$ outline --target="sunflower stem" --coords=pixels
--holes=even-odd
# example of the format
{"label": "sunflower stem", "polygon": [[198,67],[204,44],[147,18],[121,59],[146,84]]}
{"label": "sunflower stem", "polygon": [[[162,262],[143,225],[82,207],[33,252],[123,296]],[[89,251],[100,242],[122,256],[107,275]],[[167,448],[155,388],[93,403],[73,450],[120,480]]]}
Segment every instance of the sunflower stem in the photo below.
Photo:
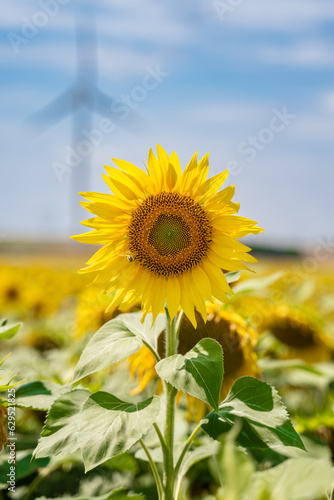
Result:
{"label": "sunflower stem", "polygon": [[181,466],[186,453],[188,450],[197,434],[201,429],[201,424],[199,423],[195,429],[193,431],[187,440],[183,449],[180,455],[176,465],[175,468],[175,475],[177,475],[179,470]]}
{"label": "sunflower stem", "polygon": [[183,475],[179,476],[179,471],[182,464],[184,458],[188,450],[197,434],[201,429],[201,424],[199,423],[195,429],[193,431],[187,440],[183,449],[180,455],[174,470],[174,476],[176,479],[176,486],[175,497],[177,500],[182,480]]}
{"label": "sunflower stem", "polygon": [[156,483],[158,494],[158,496],[159,500],[162,500],[163,496],[163,490],[161,481],[159,473],[155,463],[153,460],[151,455],[148,449],[142,439],[139,440],[139,441],[147,457],[151,467]]}
{"label": "sunflower stem", "polygon": [[163,452],[167,449],[163,434],[162,433],[159,427],[155,422],[153,425],[153,426],[155,429],[161,445]]}
{"label": "sunflower stem", "polygon": [[[174,484],[175,480],[174,473],[174,438],[175,416],[175,402],[177,391],[172,385],[165,383],[166,399],[165,441],[166,445],[166,449],[164,453],[164,493],[163,500],[174,500]],[[166,317],[166,358],[177,353],[177,336],[175,318],[171,319],[167,307],[165,307]]]}

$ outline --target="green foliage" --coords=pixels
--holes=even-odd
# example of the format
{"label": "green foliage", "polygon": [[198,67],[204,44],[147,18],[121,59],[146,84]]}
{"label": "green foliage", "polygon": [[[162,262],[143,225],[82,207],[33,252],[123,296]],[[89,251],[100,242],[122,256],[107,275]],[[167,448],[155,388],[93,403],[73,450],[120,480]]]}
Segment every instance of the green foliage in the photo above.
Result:
{"label": "green foliage", "polygon": [[61,395],[67,392],[72,388],[68,385],[63,385],[48,381],[34,381],[20,386],[16,391],[16,406],[23,408],[45,411],[49,410],[56,399]]}
{"label": "green foliage", "polygon": [[270,275],[260,278],[248,279],[236,285],[233,290],[235,294],[247,293],[264,291],[270,286],[276,282],[284,275],[284,271],[278,271]]}
{"label": "green foliage", "polygon": [[180,489],[182,480],[191,468],[197,463],[203,460],[213,456],[217,454],[218,448],[218,443],[209,443],[211,444],[206,444],[199,446],[193,450],[187,452],[180,468],[178,475],[176,487],[177,491]]}
{"label": "green foliage", "polygon": [[287,411],[278,395],[276,390],[267,384],[251,377],[241,377],[234,383],[228,396],[220,406],[218,412],[212,411],[202,422],[202,427],[213,439],[218,439],[220,435],[230,431],[237,419],[241,419],[241,429],[237,439],[238,444],[247,448],[271,448],[277,451],[284,446],[290,446],[305,449],[303,443],[291,424]]}
{"label": "green foliage", "polygon": [[324,394],[330,389],[334,387],[334,368],[333,363],[328,362],[324,362],[311,365],[300,360],[274,360],[264,359],[259,361],[259,366],[261,370],[271,382],[277,387],[292,386],[316,389]]}
{"label": "green foliage", "polygon": [[[43,458],[36,460],[32,462],[32,452],[29,450],[24,450],[16,452],[16,480],[19,480],[29,476],[35,472],[40,467],[46,467],[51,459],[47,458]],[[7,482],[8,478],[9,467],[8,458],[9,458],[8,454],[2,454],[0,460],[0,483],[8,486]]]}
{"label": "green foliage", "polygon": [[36,500],[125,500],[129,499],[136,500],[144,500],[144,496],[137,494],[133,494],[127,493],[126,489],[122,488],[118,488],[120,489],[115,490],[104,495],[96,496],[89,496],[65,497],[48,499],[45,497],[40,497]]}
{"label": "green foliage", "polygon": [[252,486],[242,500],[261,500],[265,491],[268,494],[267,498],[271,500],[312,500],[325,498],[326,493],[330,490],[334,480],[334,469],[328,460],[304,457],[302,458],[292,458],[277,466],[267,470],[255,473]]}
{"label": "green foliage", "polygon": [[123,314],[108,322],[99,329],[89,342],[83,352],[77,365],[72,382],[76,382],[86,376],[115,364],[125,359],[140,349],[143,344],[145,344],[155,351],[157,347],[157,339],[165,327],[165,319],[163,315],[159,315],[151,331],[152,315],[147,315],[144,324],[141,323],[142,313],[132,313],[130,314]]}
{"label": "green foliage", "polygon": [[160,361],[156,366],[156,370],[159,376],[164,380],[185,393],[200,399],[218,411],[219,399],[223,376],[223,353],[220,344],[214,340],[206,337],[196,344],[197,345],[185,355],[176,354]]}
{"label": "green foliage", "polygon": [[5,320],[0,327],[0,340],[9,339],[11,339],[18,331],[22,324],[20,322],[8,325],[6,320]]}
{"label": "green foliage", "polygon": [[108,461],[107,465],[111,467],[113,470],[120,471],[129,471],[133,473],[137,473],[139,468],[137,460],[135,459],[133,455],[127,452],[120,454],[108,460]]}
{"label": "green foliage", "polygon": [[211,461],[211,468],[213,475],[220,486],[217,499],[240,500],[247,492],[254,478],[255,469],[255,465],[250,457],[241,449],[235,446],[235,439],[239,430],[238,425],[231,430],[219,444],[217,455]]}
{"label": "green foliage", "polygon": [[292,458],[279,465],[256,473],[254,461],[242,449],[235,447],[236,427],[231,432],[225,435],[227,439],[223,439],[216,457],[211,460],[211,468],[213,475],[220,487],[213,499],[218,500],[318,500],[325,498],[326,491],[330,490],[334,477],[334,470],[328,458],[317,458],[313,456]]}
{"label": "green foliage", "polygon": [[[9,372],[2,376],[0,376],[0,382],[1,380],[0,389],[0,393],[5,393],[10,389],[22,382],[22,380],[20,381],[16,381],[12,383],[16,376],[16,374],[12,375],[13,370],[10,370]],[[1,360],[0,365],[1,366],[7,359],[10,355],[12,353],[9,353],[6,357]],[[6,399],[7,395],[6,393],[6,397],[0,397],[0,401],[6,403]]]}
{"label": "green foliage", "polygon": [[155,396],[139,403],[127,403],[106,392],[99,392],[90,396],[85,402],[81,411],[79,423],[79,439],[80,447],[86,471],[90,470],[108,459],[128,450],[146,434],[153,424],[158,416],[160,407],[160,398]]}
{"label": "green foliage", "polygon": [[90,393],[86,390],[74,390],[63,395],[54,402],[49,412],[38,444],[34,452],[34,458],[46,457],[54,455],[74,453],[79,447],[77,432],[77,428],[79,413],[85,401],[88,397]]}
{"label": "green foliage", "polygon": [[232,283],[237,281],[240,279],[242,272],[240,271],[233,271],[231,272],[225,273],[225,277],[228,283]]}

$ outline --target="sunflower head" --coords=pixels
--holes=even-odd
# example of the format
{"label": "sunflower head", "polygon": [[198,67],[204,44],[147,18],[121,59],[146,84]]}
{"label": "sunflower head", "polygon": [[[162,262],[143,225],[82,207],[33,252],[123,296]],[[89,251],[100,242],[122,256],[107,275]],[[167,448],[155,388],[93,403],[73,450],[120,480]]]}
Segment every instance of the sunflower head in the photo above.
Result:
{"label": "sunflower head", "polygon": [[77,241],[104,245],[88,262],[86,268],[80,272],[91,273],[95,279],[106,283],[106,292],[115,292],[108,310],[114,310],[122,304],[142,300],[144,316],[152,310],[153,322],[166,303],[172,320],[180,306],[191,322],[196,327],[195,307],[206,321],[205,299],[212,300],[212,296],[223,302],[228,302],[226,295],[232,293],[222,270],[231,271],[247,268],[243,261],[254,262],[254,258],[247,253],[251,249],[236,240],[249,233],[257,234],[263,230],[255,226],[256,222],[236,215],[240,206],[232,202],[234,187],[230,186],[219,192],[228,175],[227,170],[207,179],[209,167],[208,154],[198,162],[196,152],[183,172],[177,155],[173,152],[170,156],[158,145],[156,158],[151,149],[148,156],[147,173],[134,165],[125,161],[113,159],[118,168],[106,166],[107,175],[102,176],[113,194],[81,193],[88,201],[81,204],[96,216],[82,223],[94,231],[73,237]]}
{"label": "sunflower head", "polygon": [[262,325],[262,329],[270,331],[281,344],[285,346],[284,357],[302,359],[307,362],[315,362],[328,361],[331,357],[334,347],[333,342],[323,329],[320,321],[310,314],[305,311],[283,304],[271,308]]}
{"label": "sunflower head", "polygon": [[22,308],[22,276],[20,276],[20,270],[17,268],[6,266],[0,267],[0,311],[5,312],[12,311],[16,312]]}

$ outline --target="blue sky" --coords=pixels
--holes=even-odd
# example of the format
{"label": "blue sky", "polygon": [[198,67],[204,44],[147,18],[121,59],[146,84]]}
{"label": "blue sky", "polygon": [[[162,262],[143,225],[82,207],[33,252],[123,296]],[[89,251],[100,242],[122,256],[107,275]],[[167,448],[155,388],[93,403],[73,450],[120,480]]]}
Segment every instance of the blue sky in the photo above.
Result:
{"label": "blue sky", "polygon": [[[101,178],[104,164],[111,164],[111,157],[122,158],[141,165],[146,161],[148,149],[159,143],[169,152],[176,150],[185,166],[196,149],[201,156],[210,151],[211,175],[230,166],[229,182],[236,185],[236,201],[241,201],[241,214],[258,221],[266,231],[255,239],[257,243],[275,246],[313,246],[320,237],[331,238],[333,234],[334,183],[333,154],[334,122],[334,4],[332,0],[200,0],[168,1],[90,0],[12,0],[3,4],[0,21],[1,37],[1,65],[0,80],[2,101],[1,124],[1,234],[9,238],[21,235],[33,238],[49,236],[68,238],[70,227],[72,172],[67,172],[59,179],[55,172],[55,162],[66,164],[66,147],[73,147],[71,115],[51,126],[44,126],[41,133],[29,125],[28,118],[72,86],[76,77],[75,18],[89,31],[91,26],[90,6],[95,6],[98,49],[98,86],[105,94],[122,101],[125,95],[136,96],[132,102],[138,119],[131,127],[131,120],[124,119],[123,126],[103,135],[100,143],[92,148],[91,177],[86,190],[108,190]],[[163,75],[155,86],[150,76],[158,67]],[[100,128],[102,116],[95,114],[90,129]],[[151,88],[143,91],[143,82],[149,82]],[[109,108],[104,115],[114,120]]]}

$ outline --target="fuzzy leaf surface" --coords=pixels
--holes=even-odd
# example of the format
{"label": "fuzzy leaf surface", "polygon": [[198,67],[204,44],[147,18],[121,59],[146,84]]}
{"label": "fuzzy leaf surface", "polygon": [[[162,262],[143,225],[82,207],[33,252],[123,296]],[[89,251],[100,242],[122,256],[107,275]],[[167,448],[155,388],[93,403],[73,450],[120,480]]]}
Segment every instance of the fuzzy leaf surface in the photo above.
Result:
{"label": "fuzzy leaf surface", "polygon": [[185,393],[200,399],[213,408],[218,411],[220,393],[223,377],[223,352],[219,343],[213,339],[205,338],[198,342],[186,355],[176,354],[158,362],[156,366],[156,371],[161,378],[179,390]]}

